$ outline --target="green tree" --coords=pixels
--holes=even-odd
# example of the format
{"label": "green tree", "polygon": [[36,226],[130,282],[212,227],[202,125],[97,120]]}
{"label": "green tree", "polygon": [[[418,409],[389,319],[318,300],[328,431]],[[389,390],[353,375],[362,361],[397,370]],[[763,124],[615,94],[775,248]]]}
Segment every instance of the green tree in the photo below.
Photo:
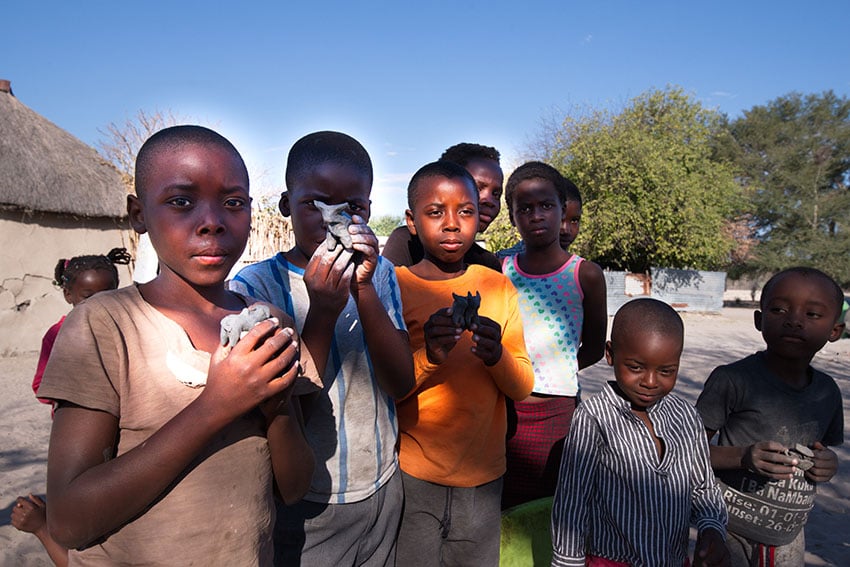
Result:
{"label": "green tree", "polygon": [[582,228],[575,245],[578,252],[608,268],[644,272],[653,267],[717,269],[728,263],[734,244],[726,227],[738,210],[741,192],[731,164],[717,150],[728,146],[719,142],[725,132],[723,117],[716,112],[705,109],[679,88],[649,91],[634,99],[619,113],[603,110],[593,110],[566,117],[559,129],[548,129],[548,139],[537,144],[547,152],[540,157],[558,168],[580,188],[584,202]]}
{"label": "green tree", "polygon": [[496,252],[511,247],[520,241],[519,233],[510,221],[506,206],[503,206],[499,214],[491,223],[485,233],[479,234],[479,238],[483,238],[486,244],[486,248],[491,251]]}
{"label": "green tree", "polygon": [[394,229],[404,224],[404,218],[400,216],[387,215],[383,215],[370,219],[369,224],[370,227],[377,236],[389,236]]}
{"label": "green tree", "polygon": [[748,264],[755,272],[773,272],[792,265],[810,265],[831,274],[845,286],[850,285],[850,153],[850,101],[829,91],[819,95],[791,93],[748,111],[731,125],[731,131],[738,144],[738,163],[742,172],[741,181],[751,201],[752,222],[757,241]]}

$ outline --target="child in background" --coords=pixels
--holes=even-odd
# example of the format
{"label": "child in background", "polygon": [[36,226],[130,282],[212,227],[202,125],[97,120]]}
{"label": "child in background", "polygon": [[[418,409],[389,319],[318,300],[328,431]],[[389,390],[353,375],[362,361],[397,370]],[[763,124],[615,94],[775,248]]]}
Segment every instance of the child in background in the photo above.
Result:
{"label": "child in background", "polygon": [[[308,495],[299,504],[282,509],[276,532],[276,564],[315,566],[393,565],[403,496],[396,451],[397,425],[394,399],[405,395],[413,386],[413,368],[405,325],[402,318],[398,286],[390,263],[378,255],[378,240],[367,225],[373,176],[371,160],[362,144],[340,132],[316,132],[299,139],[289,152],[285,176],[287,189],[280,198],[280,213],[292,219],[296,245],[290,250],[241,270],[231,283],[232,288],[282,307],[296,320],[302,339],[316,358],[328,363],[323,378],[324,388],[307,406],[306,436],[318,459]],[[347,204],[346,211],[353,217],[349,229],[353,250],[346,250],[339,244],[331,251],[326,244],[326,226],[315,200],[330,205]]]}
{"label": "child in background", "polygon": [[[119,284],[119,276],[115,264],[125,265],[129,264],[130,256],[125,248],[114,248],[106,255],[87,255],[59,260],[54,270],[54,285],[61,287],[66,302],[73,306],[98,292],[117,288]],[[65,317],[64,315],[60,320],[48,329],[43,338],[42,345],[32,386],[34,393],[38,396],[38,390],[52,348]],[[47,400],[38,398],[42,403],[51,403]]]}
{"label": "child in background", "polygon": [[[115,264],[127,265],[131,259],[125,248],[114,248],[106,255],[84,255],[58,261],[54,271],[54,284],[62,289],[65,300],[73,306],[99,292],[117,288],[119,284],[119,276]],[[32,493],[25,497],[18,497],[11,515],[12,525],[19,530],[34,534],[42,544],[53,562],[60,567],[68,564],[68,550],[53,540],[46,526],[46,502]],[[32,387],[36,397],[54,342],[65,319],[63,315],[60,320],[49,328],[44,336]],[[53,404],[50,400],[38,398],[42,403]]]}
{"label": "child in background", "polygon": [[314,460],[301,431],[299,400],[290,394],[301,369],[313,367],[306,355],[299,366],[299,345],[289,317],[275,309],[276,318],[259,322],[234,346],[221,346],[221,318],[239,312],[253,301],[226,289],[225,278],[242,253],[250,232],[250,200],[248,174],[239,152],[221,135],[200,126],[178,126],[158,131],[143,144],[136,161],[136,195],[128,196],[128,215],[134,230],[150,234],[161,268],[156,278],[147,283],[100,293],[77,306],[66,318],[47,366],[38,394],[57,402],[48,456],[48,525],[52,537],[70,549],[70,564],[139,564],[188,565],[211,561],[231,565],[270,565],[272,560],[273,486],[289,501],[297,501],[308,487]]}
{"label": "child in background", "polygon": [[[839,320],[844,299],[840,288],[826,273],[810,268],[796,267],[780,271],[765,284],[754,320],[766,343],[766,349],[733,363],[716,368],[707,380],[696,404],[710,439],[718,435],[717,444],[710,447],[712,464],[721,483],[729,514],[727,543],[735,566],[761,565],[800,566],[804,564],[805,544],[804,527],[813,504],[817,483],[829,481],[837,471],[837,455],[827,447],[843,444],[844,421],[840,389],[831,377],[811,367],[811,359],[828,342],[838,340],[845,326]],[[810,455],[792,453],[799,445]]]}
{"label": "child in background", "polygon": [[[479,193],[479,211],[478,232],[483,233],[500,212],[503,181],[503,174],[500,164],[500,153],[495,148],[472,143],[460,143],[446,149],[440,157],[440,161],[448,161],[464,167],[474,179]],[[396,266],[410,266],[419,262],[424,256],[424,249],[419,237],[411,233],[406,226],[401,226],[393,231],[386,242],[382,254]],[[500,262],[495,255],[474,242],[466,254],[464,260],[467,264],[483,265],[497,271],[501,271]]]}
{"label": "child in background", "polygon": [[599,266],[565,250],[578,235],[582,206],[580,193],[574,184],[549,165],[539,162],[527,162],[514,171],[507,182],[506,199],[511,221],[521,234],[526,247],[523,252],[503,259],[503,271],[517,289],[526,345],[535,373],[533,393],[526,400],[516,402],[517,429],[507,442],[507,470],[504,481],[502,507],[506,508],[554,494],[564,442],[579,395],[578,371],[599,361],[604,353],[607,323],[606,289],[604,276]]}
{"label": "child in background", "polygon": [[[463,258],[473,244],[478,224],[478,195],[474,179],[463,167],[444,161],[426,165],[413,176],[408,188],[407,228],[424,244],[424,259],[410,267],[396,267],[416,371],[416,388],[398,404],[401,466],[404,480],[405,504],[398,544],[398,565],[497,565],[499,560],[500,506],[503,475],[505,471],[506,395],[517,400],[527,398],[533,384],[533,372],[524,344],[516,291],[506,276],[479,265],[466,265]],[[468,327],[452,321],[453,294],[464,296],[480,294],[480,308]]]}
{"label": "child in background", "polygon": [[38,496],[31,493],[26,497],[18,497],[11,512],[11,523],[17,529],[24,532],[31,533],[38,538],[50,558],[57,567],[64,567],[68,565],[68,549],[56,542],[49,533],[46,522],[46,502]]}
{"label": "child in background", "polygon": [[553,566],[600,566],[621,567],[640,565],[659,567],[688,565],[689,522],[698,528],[694,565],[728,566],[728,553],[723,541],[727,512],[712,472],[702,422],[692,406],[672,393],[677,377],[684,336],[683,321],[670,306],[657,300],[642,297],[624,304],[615,316],[605,354],[608,364],[613,366],[616,382],[608,382],[601,392],[582,402],[575,411],[572,426],[566,441],[552,513]]}

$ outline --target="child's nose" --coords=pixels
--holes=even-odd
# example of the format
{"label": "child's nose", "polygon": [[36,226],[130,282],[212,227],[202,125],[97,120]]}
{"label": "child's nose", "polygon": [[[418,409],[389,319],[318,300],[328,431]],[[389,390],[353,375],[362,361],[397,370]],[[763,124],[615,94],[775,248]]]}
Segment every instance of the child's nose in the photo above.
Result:
{"label": "child's nose", "polygon": [[479,191],[479,206],[489,206],[493,207],[498,204],[498,200],[494,196],[492,191],[489,190]]}
{"label": "child's nose", "polygon": [[444,230],[453,230],[457,229],[459,225],[458,216],[456,213],[451,212],[447,212],[444,217]]}
{"label": "child's nose", "polygon": [[210,206],[201,208],[201,216],[198,227],[198,233],[205,234],[213,233],[217,234],[222,232],[225,230],[222,213],[215,207]]}

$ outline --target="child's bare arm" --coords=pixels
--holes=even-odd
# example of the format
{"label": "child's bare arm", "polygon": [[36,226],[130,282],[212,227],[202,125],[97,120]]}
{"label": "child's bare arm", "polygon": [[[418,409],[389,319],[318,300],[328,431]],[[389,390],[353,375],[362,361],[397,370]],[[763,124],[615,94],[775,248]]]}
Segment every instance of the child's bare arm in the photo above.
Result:
{"label": "child's bare arm", "polygon": [[111,414],[65,403],[57,410],[51,435],[48,459],[48,492],[51,498],[47,516],[50,533],[59,543],[70,548],[80,547],[125,523],[141,512],[157,498],[224,427],[266,399],[280,393],[293,383],[296,375],[297,346],[288,330],[281,330],[270,320],[257,325],[225,356],[222,347],[213,354],[206,386],[199,396],[143,443],[118,457],[112,458],[118,432],[118,419]]}
{"label": "child's bare arm", "polygon": [[698,535],[695,548],[694,557],[694,567],[729,567],[731,564],[731,559],[722,534],[714,528],[709,528],[701,531]]}
{"label": "child's bare arm", "polygon": [[299,396],[294,396],[270,419],[267,433],[275,479],[278,491],[285,504],[291,505],[299,501],[309,490],[314,470],[314,455],[303,434],[303,419]]}
{"label": "child's bare arm", "polygon": [[583,261],[579,268],[579,279],[584,296],[582,304],[584,317],[581,333],[581,344],[577,354],[578,368],[582,369],[593,365],[603,357],[607,330],[607,296],[605,278],[601,268],[595,263],[588,261]]}
{"label": "child's bare arm", "polygon": [[394,398],[401,399],[413,389],[415,383],[412,357],[407,333],[395,327],[373,284],[373,278],[379,259],[377,238],[361,217],[355,215],[349,228],[352,238],[352,246],[360,256],[354,273],[351,292],[357,304],[364,335],[377,381],[382,390]]}
{"label": "child's bare arm", "polygon": [[321,377],[323,375],[330,351],[336,322],[347,302],[349,297],[354,268],[351,262],[352,253],[338,246],[332,251],[327,250],[327,246],[320,245],[314,252],[307,265],[303,277],[310,301],[310,304],[301,333],[302,341],[309,351],[318,368]]}
{"label": "child's bare arm", "polygon": [[838,459],[836,453],[819,442],[816,442],[812,447],[814,455],[813,461],[814,465],[808,470],[805,473],[806,478],[812,482],[827,482],[836,474],[838,467]]}
{"label": "child's bare arm", "polygon": [[[712,468],[716,470],[746,469],[776,480],[790,479],[793,475],[797,459],[784,453],[788,449],[780,443],[769,441],[763,441],[746,447],[736,446],[722,446],[711,445],[709,448]],[[707,430],[709,440],[714,437],[715,431]]]}

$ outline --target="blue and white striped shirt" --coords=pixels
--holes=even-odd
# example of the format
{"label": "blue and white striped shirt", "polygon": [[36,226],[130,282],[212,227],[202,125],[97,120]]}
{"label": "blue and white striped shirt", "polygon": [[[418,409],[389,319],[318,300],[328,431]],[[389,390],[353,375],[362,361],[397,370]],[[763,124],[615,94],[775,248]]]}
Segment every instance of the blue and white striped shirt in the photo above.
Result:
{"label": "blue and white striped shirt", "polygon": [[[324,388],[312,405],[310,420],[306,423],[305,433],[317,461],[310,490],[304,500],[323,503],[342,504],[360,501],[372,495],[391,478],[398,468],[396,449],[398,430],[394,400],[378,386],[367,348],[357,307],[351,296],[337,321],[326,370],[322,377]],[[304,270],[288,262],[279,252],[275,257],[246,267],[229,284],[233,290],[276,305],[294,318],[298,332],[302,331],[309,307],[309,298],[303,278]],[[400,293],[392,264],[380,257],[372,282],[380,299],[396,328],[407,330],[403,319]]]}
{"label": "blue and white striped shirt", "polygon": [[552,512],[553,566],[584,567],[586,554],[637,566],[656,567],[684,565],[688,549],[689,524],[694,523],[699,530],[714,528],[724,535],[728,513],[710,465],[707,439],[703,423],[691,405],[671,393],[648,409],[648,415],[663,446],[663,457],[659,458],[655,443],[646,425],[631,411],[629,402],[618,395],[609,382],[601,392],[578,405],[566,442]]}

